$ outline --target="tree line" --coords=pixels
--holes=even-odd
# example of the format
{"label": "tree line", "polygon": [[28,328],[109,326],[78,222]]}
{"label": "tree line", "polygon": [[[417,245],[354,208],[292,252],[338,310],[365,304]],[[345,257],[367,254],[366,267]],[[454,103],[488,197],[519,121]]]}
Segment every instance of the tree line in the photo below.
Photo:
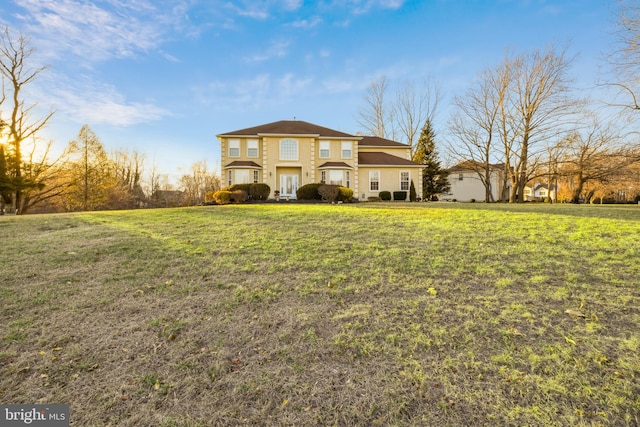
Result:
{"label": "tree line", "polygon": [[23,95],[26,87],[36,79],[45,67],[31,67],[30,60],[33,53],[29,38],[23,35],[13,37],[8,27],[0,35],[0,74],[2,78],[2,92],[0,96],[0,215],[8,211],[23,214],[33,211],[48,212],[97,210],[102,209],[127,209],[139,207],[158,207],[191,205],[201,203],[205,193],[218,190],[220,186],[220,177],[209,169],[205,161],[196,162],[180,179],[177,187],[170,183],[167,175],[158,173],[155,163],[147,172],[145,155],[136,151],[131,153],[126,150],[107,151],[97,135],[86,124],[81,128],[76,138],[67,145],[62,154],[56,157],[52,156],[52,141],[42,141],[41,133],[53,115],[53,111],[36,120],[31,117],[37,104],[29,104]]}
{"label": "tree line", "polygon": [[452,162],[464,162],[476,172],[478,179],[485,187],[485,202],[495,202],[492,176],[497,168],[502,168],[499,201],[525,202],[525,187],[540,182],[555,190],[557,200],[576,202],[607,198],[619,201],[640,200],[640,145],[637,132],[626,130],[638,123],[640,107],[636,96],[640,87],[640,48],[636,42],[640,37],[640,7],[622,2],[618,17],[617,42],[606,59],[610,71],[607,82],[596,85],[616,90],[611,99],[597,100],[584,99],[577,95],[570,76],[572,61],[567,52],[554,45],[527,52],[507,52],[501,63],[483,70],[464,93],[453,97],[451,114],[446,125],[445,135],[437,144],[434,123],[435,111],[441,96],[439,87],[429,79],[418,88],[411,81],[398,84],[395,93],[387,77],[382,76],[370,84],[363,99],[364,107],[359,113],[359,122],[364,131],[381,137],[399,140],[413,146],[413,160],[425,165],[423,176],[424,199],[448,191],[447,172],[438,156],[437,145],[444,149]]}

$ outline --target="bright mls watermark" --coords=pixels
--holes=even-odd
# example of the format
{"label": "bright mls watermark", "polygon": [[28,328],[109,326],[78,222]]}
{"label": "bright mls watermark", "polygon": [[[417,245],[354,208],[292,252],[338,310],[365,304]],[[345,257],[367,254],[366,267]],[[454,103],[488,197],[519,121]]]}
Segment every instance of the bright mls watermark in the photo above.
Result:
{"label": "bright mls watermark", "polygon": [[23,426],[27,425],[31,426],[50,427],[69,427],[69,405],[57,404],[53,405],[8,404],[10,405],[0,405],[0,427]]}

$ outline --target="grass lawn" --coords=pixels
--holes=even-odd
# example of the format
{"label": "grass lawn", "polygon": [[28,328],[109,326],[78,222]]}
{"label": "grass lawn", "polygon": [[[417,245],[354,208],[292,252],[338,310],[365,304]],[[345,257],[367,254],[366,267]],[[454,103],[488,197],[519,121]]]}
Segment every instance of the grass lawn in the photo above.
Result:
{"label": "grass lawn", "polygon": [[72,426],[336,425],[340,426],[437,425],[640,425],[640,206],[608,206],[365,203],[348,205],[265,204],[0,218],[0,403],[70,403]]}

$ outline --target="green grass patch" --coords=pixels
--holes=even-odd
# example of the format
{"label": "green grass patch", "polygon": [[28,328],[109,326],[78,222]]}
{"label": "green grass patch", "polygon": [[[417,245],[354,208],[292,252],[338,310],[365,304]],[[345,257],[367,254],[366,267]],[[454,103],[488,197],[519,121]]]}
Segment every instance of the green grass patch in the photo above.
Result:
{"label": "green grass patch", "polygon": [[265,204],[0,218],[3,234],[0,324],[7,325],[0,341],[0,401],[69,403],[75,425],[158,425],[171,426],[240,425],[640,425],[640,238],[640,209],[636,206],[609,206],[363,203],[350,205]]}

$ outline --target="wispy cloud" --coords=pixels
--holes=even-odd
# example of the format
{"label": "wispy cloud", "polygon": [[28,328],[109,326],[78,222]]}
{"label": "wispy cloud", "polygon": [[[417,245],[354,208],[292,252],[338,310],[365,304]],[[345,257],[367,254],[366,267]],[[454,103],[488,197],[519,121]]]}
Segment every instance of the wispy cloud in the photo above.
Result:
{"label": "wispy cloud", "polygon": [[51,105],[56,111],[56,117],[63,116],[65,121],[94,124],[106,124],[123,127],[145,122],[158,120],[169,115],[170,112],[151,103],[145,102],[136,102],[128,101],[114,86],[98,83],[86,76],[77,78],[73,81],[67,81],[61,76],[52,74],[43,82],[46,86],[38,96],[42,105]]}
{"label": "wispy cloud", "polygon": [[265,51],[251,55],[252,56],[245,57],[245,62],[262,62],[274,58],[280,58],[285,57],[288,53],[288,49],[290,45],[290,42],[285,40],[281,40],[272,42],[271,44]]}
{"label": "wispy cloud", "polygon": [[323,20],[321,18],[316,16],[310,19],[304,19],[295,21],[290,24],[293,28],[309,29],[313,28],[320,24]]}
{"label": "wispy cloud", "polygon": [[172,7],[158,8],[155,2],[144,0],[105,0],[92,2],[83,0],[16,0],[16,4],[25,10],[16,16],[22,23],[27,33],[31,34],[50,56],[57,57],[71,53],[87,60],[105,60],[111,58],[121,58],[132,57],[139,53],[155,49],[165,41],[165,37],[185,16],[183,2],[172,2]]}
{"label": "wispy cloud", "polygon": [[336,6],[346,7],[351,9],[352,13],[357,14],[362,14],[367,13],[373,9],[379,8],[384,9],[398,9],[402,7],[406,0],[335,0],[332,4]]}

